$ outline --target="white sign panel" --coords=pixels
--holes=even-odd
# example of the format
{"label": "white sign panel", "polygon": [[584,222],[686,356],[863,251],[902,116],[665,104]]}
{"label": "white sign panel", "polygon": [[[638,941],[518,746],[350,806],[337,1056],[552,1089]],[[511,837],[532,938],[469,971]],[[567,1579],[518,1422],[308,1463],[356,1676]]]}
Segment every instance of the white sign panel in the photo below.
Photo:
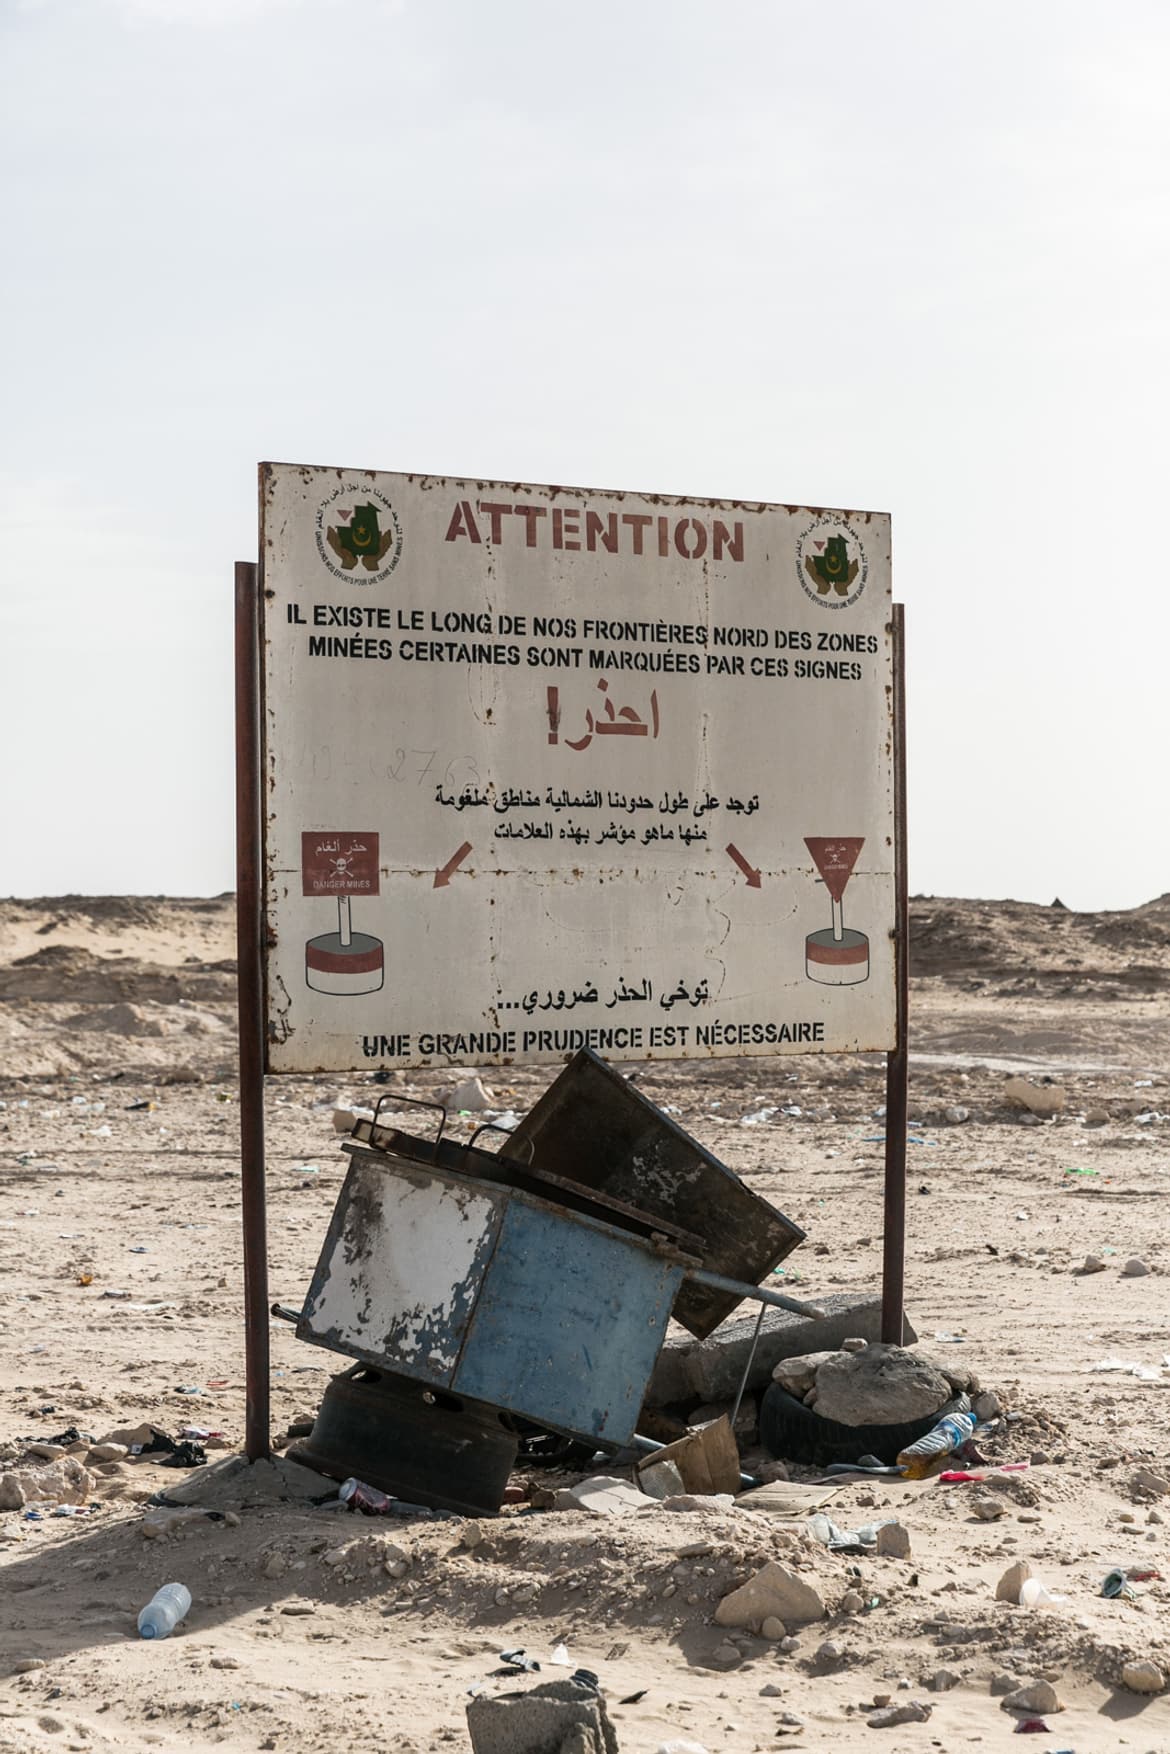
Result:
{"label": "white sign panel", "polygon": [[586,1044],[609,1059],[882,1049],[894,1046],[894,890],[889,521],[887,515],[268,464],[261,474],[269,1069],[289,1072],[445,1063],[555,1062]]}

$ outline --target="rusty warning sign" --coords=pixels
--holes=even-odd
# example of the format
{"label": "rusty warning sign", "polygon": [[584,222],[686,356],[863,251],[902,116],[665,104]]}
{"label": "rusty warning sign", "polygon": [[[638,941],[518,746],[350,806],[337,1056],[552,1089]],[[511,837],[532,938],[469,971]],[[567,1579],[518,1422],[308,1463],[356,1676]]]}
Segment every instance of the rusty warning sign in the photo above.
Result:
{"label": "rusty warning sign", "polygon": [[894,887],[889,518],[880,514],[267,464],[261,480],[268,1062],[274,1072],[560,1059],[587,1045],[610,1059],[881,1049],[894,1045],[893,951]]}

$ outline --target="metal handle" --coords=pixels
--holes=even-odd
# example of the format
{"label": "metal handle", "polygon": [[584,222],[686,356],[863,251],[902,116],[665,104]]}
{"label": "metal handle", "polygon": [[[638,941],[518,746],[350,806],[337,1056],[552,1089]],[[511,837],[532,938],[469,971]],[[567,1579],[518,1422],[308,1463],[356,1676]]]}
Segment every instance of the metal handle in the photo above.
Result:
{"label": "metal handle", "polygon": [[710,1288],[739,1294],[741,1298],[754,1299],[771,1306],[783,1309],[808,1319],[824,1319],[827,1313],[822,1308],[762,1287],[746,1284],[724,1276],[710,1273],[700,1269],[687,1269],[685,1276]]}
{"label": "metal handle", "polygon": [[294,1310],[277,1302],[270,1305],[270,1314],[283,1320],[294,1324],[301,1321],[303,1311]]}
{"label": "metal handle", "polygon": [[438,1130],[433,1141],[430,1141],[432,1151],[436,1153],[442,1140],[447,1116],[447,1109],[441,1104],[422,1099],[412,1098],[395,1093],[386,1092],[378,1100],[375,1107],[372,1126],[377,1128],[383,1104],[392,1102],[392,1113],[404,1106],[415,1106],[436,1111],[440,1116]]}
{"label": "metal handle", "polygon": [[[490,1131],[495,1131],[503,1134],[505,1138],[512,1138],[511,1131],[497,1123],[484,1123],[473,1132],[465,1147],[465,1151],[469,1151],[481,1134]],[[523,1161],[527,1166],[531,1166],[534,1156],[534,1143],[530,1138],[520,1142],[528,1147],[528,1157],[522,1160],[518,1158],[514,1161]]]}

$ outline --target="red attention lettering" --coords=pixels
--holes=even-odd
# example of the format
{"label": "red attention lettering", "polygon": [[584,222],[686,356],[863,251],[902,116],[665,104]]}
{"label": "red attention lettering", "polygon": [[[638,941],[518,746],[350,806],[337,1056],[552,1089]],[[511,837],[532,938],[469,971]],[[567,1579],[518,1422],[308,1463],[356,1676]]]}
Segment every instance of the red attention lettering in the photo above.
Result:
{"label": "red attention lettering", "polygon": [[744,527],[742,521],[729,522],[693,515],[599,512],[571,503],[549,507],[532,502],[458,501],[452,509],[445,540],[531,548],[550,547],[556,550],[618,553],[668,559],[744,561]]}

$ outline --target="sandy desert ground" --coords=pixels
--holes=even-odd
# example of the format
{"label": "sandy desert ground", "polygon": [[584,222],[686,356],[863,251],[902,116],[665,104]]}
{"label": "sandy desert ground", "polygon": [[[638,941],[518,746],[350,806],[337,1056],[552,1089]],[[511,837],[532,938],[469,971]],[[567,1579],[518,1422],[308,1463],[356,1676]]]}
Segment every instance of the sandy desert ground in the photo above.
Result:
{"label": "sandy desert ground", "polygon": [[[1153,1576],[1116,1600],[1099,1593],[1112,1567],[1169,1572],[1170,1257],[1161,1207],[1170,1175],[1170,1065],[1164,993],[1170,962],[1170,897],[1121,915],[1076,915],[1061,908],[922,898],[915,900],[907,1307],[924,1353],[969,1364],[1010,1413],[995,1454],[1033,1464],[999,1480],[1008,1514],[993,1523],[972,1516],[970,1487],[860,1481],[833,1498],[832,1517],[845,1526],[897,1513],[911,1534],[911,1557],[833,1557],[795,1524],[737,1507],[604,1518],[508,1509],[467,1547],[461,1520],[387,1525],[307,1504],[261,1503],[148,1540],[148,1498],[185,1477],[154,1458],[102,1464],[92,1514],[59,1518],[0,1512],[0,1750],[414,1750],[465,1750],[468,1688],[508,1689],[498,1653],[519,1646],[546,1659],[558,1642],[601,1679],[624,1754],[650,1754],[672,1741],[723,1754],[782,1748],[996,1750],[1018,1745],[992,1678],[1051,1681],[1065,1707],[1029,1745],[1039,1752],[1170,1751],[1170,1703],[1120,1685],[1125,1663],[1146,1658],[1170,1678],[1170,1583]],[[244,1423],[232,900],[68,899],[0,903],[0,1335],[0,1472],[71,1426],[94,1437],[149,1421],[173,1434],[193,1423],[238,1446]],[[883,1062],[808,1058],[647,1066],[642,1087],[809,1233],[791,1263],[803,1295],[875,1290],[880,1280]],[[295,1304],[304,1295],[345,1165],[330,1118],[336,1102],[368,1102],[374,1087],[363,1077],[273,1081],[268,1097],[271,1295]],[[782,1644],[713,1624],[718,1598],[774,1555],[803,1570],[830,1610]],[[336,1360],[272,1326],[274,1432],[313,1410]],[[134,1616],[154,1589],[174,1577],[195,1597],[188,1623],[165,1645],[139,1641]],[[1034,1125],[1004,1101],[1004,1080],[1017,1072],[1065,1087],[1065,1112]],[[997,1579],[1020,1556],[1062,1601],[1040,1613],[994,1599]],[[523,1110],[548,1080],[544,1070],[484,1074],[500,1106]],[[866,1727],[876,1694],[928,1702],[929,1720],[886,1730]],[[428,1097],[455,1081],[448,1069],[394,1076],[390,1089]],[[388,1572],[380,1537],[406,1550]]]}

